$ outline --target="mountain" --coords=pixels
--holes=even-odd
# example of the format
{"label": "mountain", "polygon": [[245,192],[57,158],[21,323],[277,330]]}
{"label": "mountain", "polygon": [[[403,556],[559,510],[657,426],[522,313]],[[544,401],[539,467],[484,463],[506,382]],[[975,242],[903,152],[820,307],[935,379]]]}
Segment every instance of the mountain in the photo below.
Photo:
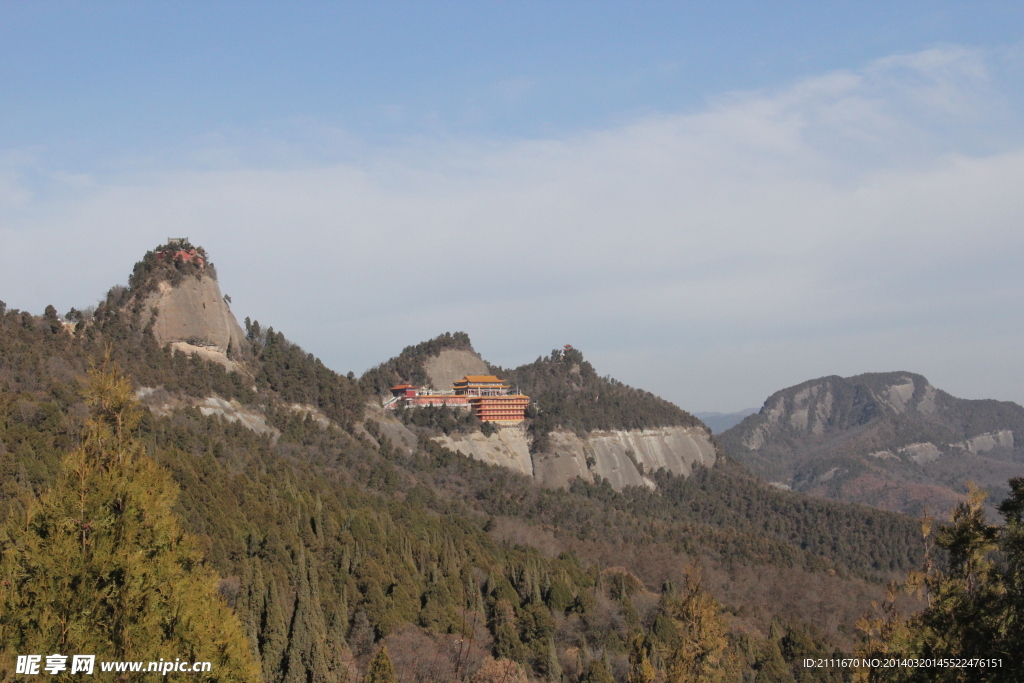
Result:
{"label": "mountain", "polygon": [[1024,475],[1024,408],[1012,402],[960,399],[932,386],[923,376],[908,372],[868,373],[848,378],[833,376],[811,380],[770,395],[759,412],[718,436],[718,442],[732,456],[769,481],[791,490],[916,514],[927,509],[944,515],[966,494],[969,480],[988,490],[995,502],[1006,496],[1008,478]]}
{"label": "mountain", "polygon": [[[709,430],[697,418],[665,400],[599,374],[576,348],[557,349],[531,363],[509,370],[486,363],[474,349],[467,334],[456,331],[404,349],[400,355],[366,372],[360,381],[368,392],[390,399],[388,387],[403,383],[447,389],[465,374],[495,373],[532,399],[523,428],[506,428],[488,431],[468,415],[449,410],[413,409],[398,413],[406,426],[459,453],[527,475],[549,486],[568,487],[575,478],[590,482],[605,480],[617,491],[629,486],[656,487],[652,474],[660,469],[686,477],[698,466],[713,466],[718,455]],[[380,416],[392,439],[410,446],[416,442],[413,434],[405,434],[384,415]]]}
{"label": "mountain", "polygon": [[[854,623],[884,596],[884,583],[922,564],[925,550],[916,521],[905,515],[773,489],[717,450],[712,468],[694,462],[684,477],[667,467],[648,467],[658,453],[642,449],[678,432],[715,447],[697,418],[659,398],[600,376],[579,353],[556,352],[503,374],[535,399],[526,430],[489,430],[440,410],[393,415],[381,409],[378,389],[397,375],[437,384],[482,361],[463,335],[451,334],[416,346],[361,378],[335,371],[272,328],[246,319],[241,340],[231,331],[230,306],[208,282],[217,278],[206,252],[169,243],[142,258],[126,287],[113,287],[94,310],[34,314],[0,306],[0,521],[9,529],[35,500],[67,478],[66,455],[78,445],[90,416],[83,376],[107,357],[130,377],[134,393],[146,408],[136,430],[139,457],[151,459],[179,488],[173,512],[194,542],[225,603],[237,613],[265,683],[362,679],[380,646],[386,646],[400,680],[478,680],[497,659],[524,669],[531,679],[593,680],[603,666],[620,682],[644,656],[660,673],[681,655],[679,633],[701,634],[695,644],[715,653],[725,679],[806,679],[801,656],[823,657],[858,644]],[[528,463],[559,457],[579,463],[581,472],[557,486],[448,448],[471,439],[509,438],[521,433]],[[648,484],[615,489],[610,467],[623,460]],[[158,321],[176,316],[183,327],[158,328]],[[0,556],[7,557],[9,537],[0,532]]]}
{"label": "mountain", "polygon": [[367,391],[382,397],[390,398],[390,387],[403,383],[443,390],[451,389],[453,383],[468,374],[484,374],[490,372],[489,367],[475,351],[467,334],[463,332],[443,334],[433,339],[406,348],[397,356],[369,370],[359,380]]}
{"label": "mountain", "polygon": [[694,416],[701,420],[715,434],[719,434],[740,423],[743,419],[752,414],[758,412],[758,408],[751,408],[732,413],[710,412],[695,412]]}

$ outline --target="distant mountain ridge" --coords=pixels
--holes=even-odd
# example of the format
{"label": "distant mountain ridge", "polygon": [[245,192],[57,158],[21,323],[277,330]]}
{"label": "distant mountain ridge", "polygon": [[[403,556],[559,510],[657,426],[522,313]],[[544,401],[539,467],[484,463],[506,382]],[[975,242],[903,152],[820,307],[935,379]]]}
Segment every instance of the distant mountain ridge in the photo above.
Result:
{"label": "distant mountain ridge", "polygon": [[714,434],[718,434],[727,430],[738,424],[748,416],[758,412],[758,408],[750,408],[731,413],[711,412],[696,412],[692,414],[700,420],[711,429]]}
{"label": "distant mountain ridge", "polygon": [[965,492],[969,480],[990,491],[997,500],[1005,495],[1007,479],[1024,474],[1024,407],[1005,401],[960,399],[932,386],[924,376],[909,372],[867,373],[849,378],[828,375],[777,392],[768,398],[759,412],[718,436],[719,443],[730,454],[768,480],[802,492],[913,513],[948,510]]}

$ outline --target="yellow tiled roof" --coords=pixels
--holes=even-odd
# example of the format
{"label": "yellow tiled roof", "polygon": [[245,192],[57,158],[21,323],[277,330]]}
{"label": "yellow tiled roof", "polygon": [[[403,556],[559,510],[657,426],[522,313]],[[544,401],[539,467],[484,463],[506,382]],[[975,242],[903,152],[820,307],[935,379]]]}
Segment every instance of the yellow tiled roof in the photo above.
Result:
{"label": "yellow tiled roof", "polygon": [[504,380],[492,375],[466,375],[463,379],[456,383],[468,382],[477,383],[504,383]]}

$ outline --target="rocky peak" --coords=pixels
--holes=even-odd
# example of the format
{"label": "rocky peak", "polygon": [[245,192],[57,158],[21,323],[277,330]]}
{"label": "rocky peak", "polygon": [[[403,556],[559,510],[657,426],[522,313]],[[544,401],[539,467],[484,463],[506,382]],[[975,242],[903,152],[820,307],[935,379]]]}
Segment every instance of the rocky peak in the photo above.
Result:
{"label": "rocky peak", "polygon": [[766,478],[793,489],[917,513],[926,504],[933,510],[948,510],[963,492],[968,479],[988,487],[1003,485],[1008,478],[1024,474],[1024,447],[1024,408],[1010,402],[959,399],[932,386],[925,377],[911,372],[867,373],[851,377],[828,376],[806,382],[771,394],[760,411],[717,437],[725,450]]}
{"label": "rocky peak", "polygon": [[865,424],[882,415],[898,415],[907,413],[934,414],[937,409],[938,392],[922,375],[906,372],[869,373],[848,378],[829,376],[809,381],[777,392],[768,398],[760,411],[744,420],[747,434],[743,444],[754,451],[763,444],[770,433],[787,432],[820,436],[830,432]]}
{"label": "rocky peak", "polygon": [[133,298],[141,302],[141,323],[145,326],[152,324],[152,334],[161,345],[170,344],[177,350],[189,354],[195,353],[219,362],[232,369],[231,359],[245,355],[248,345],[243,332],[218,284],[215,270],[204,248],[191,245],[186,239],[172,240],[150,252],[137,264],[129,281]]}

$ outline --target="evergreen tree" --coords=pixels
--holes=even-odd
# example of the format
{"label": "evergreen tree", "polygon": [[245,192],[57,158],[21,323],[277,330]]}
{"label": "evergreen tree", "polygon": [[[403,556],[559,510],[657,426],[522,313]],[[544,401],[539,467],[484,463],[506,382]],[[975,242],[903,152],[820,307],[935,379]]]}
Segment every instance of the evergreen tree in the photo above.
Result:
{"label": "evergreen tree", "polygon": [[327,667],[330,679],[334,683],[347,683],[349,679],[349,670],[347,665],[350,655],[345,639],[345,631],[347,627],[346,610],[339,610],[332,616],[327,635]]}
{"label": "evergreen tree", "polygon": [[265,598],[260,639],[263,679],[265,683],[276,683],[282,679],[282,668],[283,660],[288,641],[288,636],[277,583],[271,580]]}
{"label": "evergreen tree", "polygon": [[629,670],[627,683],[653,683],[655,680],[655,672],[654,668],[650,662],[647,650],[647,644],[643,635],[636,635],[632,641],[629,656]]}
{"label": "evergreen tree", "polygon": [[349,644],[353,651],[358,655],[367,655],[372,651],[372,647],[375,641],[375,636],[373,627],[368,618],[365,611],[361,609],[355,613],[349,635]]}
{"label": "evergreen tree", "polygon": [[259,657],[260,649],[259,645],[261,621],[263,617],[266,588],[264,584],[261,564],[258,559],[254,558],[245,562],[243,566],[242,587],[242,593],[238,603],[239,609],[246,635],[250,643],[250,648],[255,657]]}
{"label": "evergreen tree", "polygon": [[616,683],[608,667],[602,658],[597,658],[590,663],[580,679],[580,683]]}
{"label": "evergreen tree", "polygon": [[694,565],[687,571],[685,593],[679,597],[668,594],[663,595],[663,608],[671,619],[678,635],[666,658],[667,662],[666,680],[670,683],[726,681],[730,675],[731,663],[726,656],[728,641],[728,628],[721,616],[718,602],[702,589],[699,568]]}
{"label": "evergreen tree", "polygon": [[285,663],[285,683],[325,683],[328,679],[328,671],[326,655],[326,640],[327,630],[320,603],[317,573],[310,558],[300,549],[297,562],[298,568],[298,576],[296,600]]}
{"label": "evergreen tree", "polygon": [[756,665],[757,672],[754,683],[793,683],[794,678],[780,651],[777,640],[769,638],[759,655]]}
{"label": "evergreen tree", "polygon": [[[863,619],[858,625],[872,640],[866,652],[872,657],[897,656],[903,658],[945,658],[972,657],[1003,660],[1003,666],[967,670],[951,669],[943,672],[944,681],[1019,681],[1021,676],[1020,652],[1024,629],[1021,618],[1024,558],[1024,477],[1010,480],[1011,494],[999,507],[1008,522],[1003,528],[987,523],[984,510],[985,492],[972,487],[967,499],[954,510],[950,523],[937,534],[936,545],[948,552],[948,567],[944,572],[928,561],[923,571],[913,573],[902,586],[891,586],[881,617],[873,620]],[[861,671],[862,679],[876,681],[926,681],[935,679],[933,669],[916,669]],[[922,612],[907,619],[895,608],[899,591],[914,593],[926,599],[928,605]],[[930,536],[930,520],[924,524],[925,537]]]}
{"label": "evergreen tree", "polygon": [[1002,650],[1009,653],[1024,653],[1024,478],[1015,478],[1010,480],[1011,494],[998,508],[1006,520],[1006,525],[1002,530],[1000,546],[1006,558],[1006,565],[1003,581],[1006,592],[1004,603],[1004,641]]}
{"label": "evergreen tree", "polygon": [[553,636],[549,635],[543,661],[543,666],[545,677],[548,681],[561,681],[562,677],[562,669],[558,659],[557,652]]}
{"label": "evergreen tree", "polygon": [[92,415],[85,425],[80,446],[66,457],[54,488],[28,503],[20,516],[8,518],[0,529],[0,662],[25,653],[91,653],[102,659],[154,661],[164,657],[212,662],[212,670],[196,680],[251,682],[259,676],[239,620],[216,591],[216,579],[206,568],[192,538],[183,533],[172,510],[178,491],[168,474],[149,458],[135,434],[142,417],[130,382],[108,361],[90,372],[84,395]]}
{"label": "evergreen tree", "polygon": [[506,601],[500,599],[495,605],[492,619],[494,639],[493,652],[494,657],[498,659],[509,659],[522,663],[525,658],[525,648],[516,629],[515,618],[513,607]]}
{"label": "evergreen tree", "polygon": [[369,669],[362,683],[398,683],[395,673],[393,665],[387,651],[386,646],[381,645],[370,665]]}

